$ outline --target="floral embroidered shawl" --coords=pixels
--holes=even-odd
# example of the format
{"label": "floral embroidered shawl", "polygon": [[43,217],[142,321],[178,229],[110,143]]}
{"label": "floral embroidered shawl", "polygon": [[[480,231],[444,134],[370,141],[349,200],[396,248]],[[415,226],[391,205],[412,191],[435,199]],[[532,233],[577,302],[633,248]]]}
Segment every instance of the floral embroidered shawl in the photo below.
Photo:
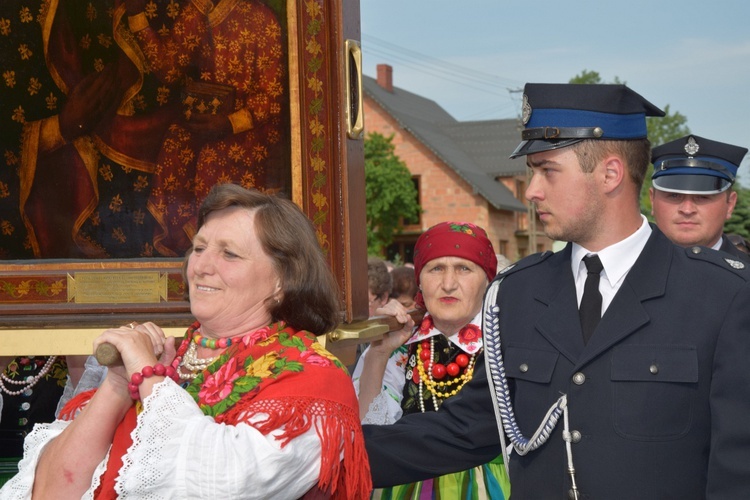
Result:
{"label": "floral embroidered shawl", "polygon": [[[296,437],[306,432],[314,424],[322,446],[322,458],[318,485],[304,497],[352,499],[368,498],[371,488],[371,479],[358,412],[358,402],[349,376],[341,362],[319,344],[314,334],[304,331],[297,331],[279,322],[249,333],[235,342],[213,363],[190,383],[187,389],[205,414],[213,417],[217,422],[232,425],[247,423],[265,435],[284,426],[284,434],[278,437],[282,447]],[[109,498],[107,491],[114,495],[114,482],[122,465],[122,457],[132,443],[130,435],[136,424],[135,405],[119,426],[114,440],[109,463],[96,498]],[[199,323],[195,323],[188,331],[178,351],[178,356],[185,352]],[[267,419],[253,423],[248,420],[257,413],[269,414]],[[67,406],[64,413],[71,413]],[[84,402],[78,399],[78,406]]]}

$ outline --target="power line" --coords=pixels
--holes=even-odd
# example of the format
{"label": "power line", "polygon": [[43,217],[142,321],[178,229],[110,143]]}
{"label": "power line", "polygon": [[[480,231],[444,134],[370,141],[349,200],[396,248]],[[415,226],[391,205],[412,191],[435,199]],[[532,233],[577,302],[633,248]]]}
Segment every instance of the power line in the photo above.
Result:
{"label": "power line", "polygon": [[482,92],[497,98],[508,99],[507,102],[483,109],[477,113],[472,114],[469,119],[479,119],[483,117],[498,116],[513,116],[517,114],[519,106],[517,96],[523,85],[519,82],[508,79],[446,61],[402,47],[382,39],[364,34],[362,47],[364,60],[368,55],[379,58],[379,62],[386,63],[398,62],[401,66],[422,74],[428,75],[460,86],[467,89]]}
{"label": "power line", "polygon": [[507,103],[485,108],[478,112],[462,116],[460,121],[477,121],[483,119],[487,119],[499,117],[504,117],[508,118],[515,117],[518,113],[520,106],[515,103]]}
{"label": "power line", "polygon": [[422,66],[400,56],[383,53],[376,49],[370,49],[370,53],[378,55],[387,55],[391,60],[395,60],[401,62],[403,66],[421,73],[430,75],[443,80],[458,84],[462,86],[490,94],[496,96],[500,96],[505,94],[496,85],[488,88],[475,84],[471,83],[465,79],[463,79],[458,75],[447,73],[438,68],[434,68],[427,66]]}
{"label": "power line", "polygon": [[504,78],[488,73],[456,64],[415,51],[392,43],[374,36],[363,34],[363,50],[385,54],[403,61],[408,61],[414,65],[439,71],[463,79],[490,86],[494,88],[500,87],[508,90],[522,86],[522,82]]}

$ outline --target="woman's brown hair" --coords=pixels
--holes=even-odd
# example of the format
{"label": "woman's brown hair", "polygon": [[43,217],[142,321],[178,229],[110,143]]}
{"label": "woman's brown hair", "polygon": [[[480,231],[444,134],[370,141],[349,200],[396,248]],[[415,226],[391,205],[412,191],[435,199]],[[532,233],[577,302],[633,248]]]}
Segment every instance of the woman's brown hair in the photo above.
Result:
{"label": "woman's brown hair", "polygon": [[211,213],[232,207],[243,207],[255,214],[256,235],[264,251],[272,260],[281,282],[282,298],[278,301],[269,297],[267,305],[274,320],[281,320],[296,329],[306,330],[318,335],[332,331],[338,325],[340,309],[337,285],[318,243],[313,225],[301,210],[291,201],[276,195],[269,195],[233,184],[220,184],[213,187],[201,205],[198,214],[198,230]]}

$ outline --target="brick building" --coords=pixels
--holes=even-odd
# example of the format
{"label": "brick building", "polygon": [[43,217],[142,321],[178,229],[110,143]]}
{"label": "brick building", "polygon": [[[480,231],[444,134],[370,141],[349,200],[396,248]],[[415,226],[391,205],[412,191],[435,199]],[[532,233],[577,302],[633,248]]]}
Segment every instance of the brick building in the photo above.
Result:
{"label": "brick building", "polygon": [[525,200],[524,193],[527,183],[525,160],[509,160],[508,156],[519,142],[519,123],[513,119],[459,122],[433,101],[394,86],[391,66],[380,64],[377,79],[363,76],[365,133],[377,132],[387,137],[392,136],[396,155],[408,166],[419,193],[419,202],[423,212],[418,222],[407,226],[389,250],[389,259],[399,253],[404,261],[410,261],[415,241],[424,230],[441,221],[468,221],[485,228],[496,250],[513,261],[532,253],[552,249],[552,241],[541,232],[541,226]]}

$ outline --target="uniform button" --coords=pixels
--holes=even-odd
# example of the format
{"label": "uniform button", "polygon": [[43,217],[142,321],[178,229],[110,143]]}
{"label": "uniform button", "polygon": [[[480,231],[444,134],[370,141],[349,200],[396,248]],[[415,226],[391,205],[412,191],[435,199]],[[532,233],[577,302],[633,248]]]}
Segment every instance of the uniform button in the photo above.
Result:
{"label": "uniform button", "polygon": [[25,411],[29,410],[30,406],[31,406],[29,402],[25,402],[20,405],[21,410]]}
{"label": "uniform button", "polygon": [[519,368],[520,372],[524,373],[528,372],[528,368],[529,370],[528,364],[524,363],[519,366]]}
{"label": "uniform button", "polygon": [[585,383],[586,377],[582,372],[579,372],[575,373],[572,380],[577,385],[581,385]]}
{"label": "uniform button", "polygon": [[581,435],[580,431],[575,430],[570,433],[571,437],[571,441],[572,443],[576,443],[580,442],[582,438],[582,433]]}
{"label": "uniform button", "polygon": [[652,364],[649,368],[650,373],[655,375],[658,374],[659,370],[658,366],[656,364]]}
{"label": "uniform button", "polygon": [[695,246],[691,248],[691,250],[693,254],[697,254],[701,253],[701,248],[699,246]]}

